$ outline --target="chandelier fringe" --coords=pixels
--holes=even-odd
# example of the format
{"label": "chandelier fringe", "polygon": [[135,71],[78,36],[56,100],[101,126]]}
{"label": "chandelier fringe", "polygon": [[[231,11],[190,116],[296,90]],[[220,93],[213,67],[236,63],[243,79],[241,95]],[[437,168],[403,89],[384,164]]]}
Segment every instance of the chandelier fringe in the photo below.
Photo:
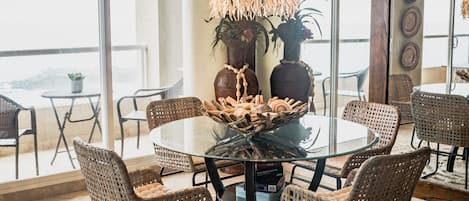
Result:
{"label": "chandelier fringe", "polygon": [[246,19],[251,20],[258,16],[264,17],[275,16],[283,17],[288,18],[292,18],[299,4],[298,0],[209,0],[210,18],[222,18],[226,16],[233,20],[237,20]]}

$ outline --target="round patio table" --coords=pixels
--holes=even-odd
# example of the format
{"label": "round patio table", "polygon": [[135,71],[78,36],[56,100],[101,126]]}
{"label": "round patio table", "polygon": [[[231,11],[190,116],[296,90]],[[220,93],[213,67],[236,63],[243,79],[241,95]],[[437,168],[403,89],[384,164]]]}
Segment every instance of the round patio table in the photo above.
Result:
{"label": "round patio table", "polygon": [[[217,201],[224,196],[225,188],[220,179],[213,159],[220,159],[244,162],[245,170],[246,201],[255,201],[255,172],[254,167],[255,163],[282,162],[289,162],[299,160],[317,160],[317,166],[309,187],[310,190],[317,190],[322,176],[327,158],[354,153],[369,148],[379,140],[378,134],[362,125],[341,119],[335,119],[337,127],[336,138],[335,142],[330,143],[329,130],[330,118],[309,113],[301,118],[274,130],[247,136],[237,131],[230,129],[206,116],[195,117],[171,122],[151,130],[150,137],[153,143],[173,151],[194,156],[204,157],[210,179],[217,194]],[[331,143],[334,148],[329,147]]]}
{"label": "round patio table", "polygon": [[[58,90],[56,91],[48,91],[44,92],[41,96],[50,100],[52,107],[58,126],[59,132],[59,136],[54,155],[50,164],[53,165],[59,151],[60,144],[63,141],[65,149],[67,153],[72,166],[75,170],[75,168],[68,144],[66,140],[64,131],[67,123],[75,123],[87,121],[93,121],[93,123],[88,142],[90,143],[92,139],[94,132],[97,126],[99,131],[101,131],[101,128],[98,117],[100,109],[100,104],[99,106],[100,98],[100,93],[95,91],[85,91],[78,93],[72,93],[68,91],[62,91]],[[76,99],[80,99],[81,98],[88,99],[89,105],[90,103],[91,114],[88,118],[76,119],[71,118]],[[67,99],[71,100],[71,104],[66,111],[62,120],[59,116],[55,102],[56,99]],[[97,98],[96,103],[93,103],[93,98]]]}

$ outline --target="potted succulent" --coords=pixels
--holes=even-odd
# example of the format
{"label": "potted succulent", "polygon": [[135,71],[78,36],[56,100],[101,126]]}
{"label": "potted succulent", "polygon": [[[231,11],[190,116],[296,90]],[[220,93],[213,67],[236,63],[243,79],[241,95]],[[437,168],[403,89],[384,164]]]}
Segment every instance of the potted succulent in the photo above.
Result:
{"label": "potted succulent", "polygon": [[71,92],[74,93],[81,93],[83,89],[83,78],[84,80],[86,76],[85,76],[80,72],[76,72],[78,73],[69,73],[68,76],[71,81]]}
{"label": "potted succulent", "polygon": [[256,42],[260,37],[264,37],[265,41],[265,53],[268,49],[269,45],[269,40],[268,33],[264,26],[255,20],[242,20],[236,21],[227,17],[222,18],[215,29],[215,38],[213,42],[213,47],[217,46],[221,40],[227,47],[228,60],[224,67],[217,75],[214,82],[215,93],[216,97],[226,97],[230,96],[239,100],[242,97],[248,95],[255,95],[259,93],[258,81],[252,68],[254,64],[249,58],[254,51]]}
{"label": "potted succulent", "polygon": [[[276,47],[276,43],[279,38],[283,41],[284,47],[284,55],[279,65],[276,66],[273,71],[270,78],[271,88],[271,95],[283,98],[287,97],[308,102],[308,98],[310,91],[311,86],[314,79],[311,68],[305,63],[300,60],[301,43],[306,40],[314,38],[312,32],[306,25],[311,24],[317,27],[320,34],[322,34],[319,24],[315,16],[322,14],[319,10],[312,8],[299,8],[297,10],[292,18],[288,18],[282,17],[281,22],[276,28],[269,19],[272,29],[272,41],[274,42],[274,46]],[[303,1],[298,5],[300,6],[305,1]]]}

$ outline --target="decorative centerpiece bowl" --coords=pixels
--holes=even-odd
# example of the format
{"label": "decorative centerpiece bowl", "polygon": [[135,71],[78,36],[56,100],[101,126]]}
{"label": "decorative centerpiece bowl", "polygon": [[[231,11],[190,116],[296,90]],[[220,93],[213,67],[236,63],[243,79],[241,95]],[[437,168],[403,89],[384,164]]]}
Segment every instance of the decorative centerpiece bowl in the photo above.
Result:
{"label": "decorative centerpiece bowl", "polygon": [[223,98],[221,97],[210,102],[204,101],[202,108],[203,113],[216,121],[224,124],[247,135],[264,132],[278,128],[292,120],[297,119],[307,113],[307,103],[288,98],[280,99],[278,97],[274,97],[265,102],[262,95],[256,95],[255,97],[251,96],[244,97],[239,100],[236,100],[231,97]]}

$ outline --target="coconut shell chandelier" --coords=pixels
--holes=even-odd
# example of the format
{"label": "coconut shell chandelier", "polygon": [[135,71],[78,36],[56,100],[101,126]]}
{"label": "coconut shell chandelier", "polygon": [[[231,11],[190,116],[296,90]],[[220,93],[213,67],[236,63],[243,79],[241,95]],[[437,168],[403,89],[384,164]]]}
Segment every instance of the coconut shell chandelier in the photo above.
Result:
{"label": "coconut shell chandelier", "polygon": [[296,10],[299,3],[298,0],[209,0],[210,16],[212,18],[219,18],[228,17],[234,20],[239,20],[246,19],[251,20],[258,16],[266,17],[271,16],[279,16],[289,18],[293,16]]}

